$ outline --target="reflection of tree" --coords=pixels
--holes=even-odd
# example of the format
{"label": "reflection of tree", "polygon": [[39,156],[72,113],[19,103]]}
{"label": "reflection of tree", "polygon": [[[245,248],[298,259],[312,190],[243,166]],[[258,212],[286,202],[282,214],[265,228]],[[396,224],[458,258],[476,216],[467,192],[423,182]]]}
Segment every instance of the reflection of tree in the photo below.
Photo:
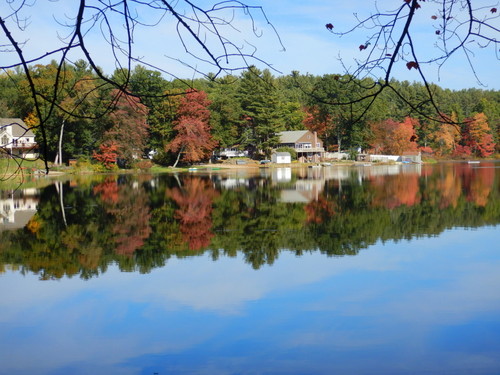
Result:
{"label": "reflection of tree", "polygon": [[219,254],[218,249],[223,249],[225,255],[234,256],[239,252],[243,253],[246,261],[256,269],[265,264],[273,264],[278,257],[281,249],[285,248],[297,251],[308,249],[311,242],[304,230],[303,225],[305,218],[305,212],[302,204],[287,204],[278,201],[280,191],[272,189],[266,180],[251,179],[250,183],[251,189],[243,189],[223,191],[221,198],[216,201],[214,216],[215,228],[218,234],[213,242],[213,255],[215,259]]}
{"label": "reflection of tree", "polygon": [[151,184],[128,177],[108,177],[96,185],[81,183],[77,186],[65,185],[65,206],[67,226],[62,222],[61,207],[55,187],[51,186],[42,191],[37,213],[23,229],[0,232],[0,265],[19,265],[20,272],[34,272],[44,279],[78,275],[83,278],[94,277],[105,271],[110,262],[117,262],[122,270],[150,271],[156,267],[163,267],[170,257],[188,257],[205,251],[215,259],[221,256],[242,256],[246,262],[256,269],[276,261],[282,251],[292,251],[298,255],[312,251],[320,251],[329,256],[356,255],[360,250],[380,241],[408,239],[418,236],[437,235],[446,229],[458,226],[473,227],[500,224],[500,174],[495,174],[494,164],[483,162],[478,169],[463,163],[436,166],[421,176],[413,173],[379,177],[360,183],[356,173],[340,184],[328,180],[317,201],[307,203],[285,203],[280,200],[280,192],[264,178],[252,178],[245,186],[217,191],[210,179],[198,176],[180,177],[179,184],[172,176],[155,177]]}
{"label": "reflection of tree", "polygon": [[119,185],[116,180],[107,179],[106,181],[98,185],[94,189],[95,192],[100,192],[106,211],[110,216],[110,224],[116,246],[115,253],[129,256],[142,246],[151,233],[151,229],[149,225],[150,215],[148,201],[148,197],[144,189],[139,184],[135,185],[131,188],[128,184]]}
{"label": "reflection of tree", "polygon": [[179,207],[175,213],[175,217],[179,220],[180,224],[179,228],[183,236],[184,241],[188,243],[191,250],[199,250],[206,247],[210,244],[211,239],[214,235],[211,230],[212,228],[212,206],[213,200],[219,195],[209,180],[198,178],[188,178],[184,180],[182,188],[177,187],[166,191],[167,195],[173,199]]}
{"label": "reflection of tree", "polygon": [[449,206],[456,207],[458,202],[458,200],[462,193],[461,188],[461,180],[456,177],[455,169],[449,169],[444,172],[443,178],[437,180],[437,191],[441,193],[441,197],[439,207],[444,208]]}
{"label": "reflection of tree", "polygon": [[464,169],[464,187],[467,194],[467,199],[479,206],[486,206],[488,199],[490,193],[494,182],[495,172],[493,163],[482,163],[482,168],[470,168]]}
{"label": "reflection of tree", "polygon": [[314,200],[310,202],[305,206],[305,210],[307,215],[307,219],[306,219],[308,223],[314,223],[318,224],[323,222],[329,219],[335,212],[334,202],[327,200],[324,196],[320,196],[317,200]]}
{"label": "reflection of tree", "polygon": [[375,177],[372,181],[373,188],[375,186],[374,193],[373,203],[374,207],[383,206],[390,209],[401,206],[401,205],[412,206],[420,202],[419,182],[419,178],[418,174],[400,174],[393,176],[381,176]]}
{"label": "reflection of tree", "polygon": [[107,178],[105,181],[95,186],[93,189],[94,194],[99,195],[102,200],[110,204],[116,204],[119,200],[119,189],[115,179],[113,178]]}

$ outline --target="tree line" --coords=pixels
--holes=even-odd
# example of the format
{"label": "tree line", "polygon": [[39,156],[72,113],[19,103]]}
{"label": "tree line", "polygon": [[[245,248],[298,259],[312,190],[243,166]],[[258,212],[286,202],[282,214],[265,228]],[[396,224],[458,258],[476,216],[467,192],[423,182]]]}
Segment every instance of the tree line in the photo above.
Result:
{"label": "tree line", "polygon": [[[84,60],[71,64],[65,63],[61,73],[56,62],[30,66],[31,78],[38,89],[37,96],[42,115],[48,117],[44,122],[45,138],[40,137],[34,102],[26,76],[19,68],[0,72],[0,112],[3,117],[19,117],[34,129],[38,142],[46,151],[43,157],[55,160],[61,136],[62,152],[65,159],[94,159],[109,167],[118,159],[123,167],[129,167],[146,155],[153,155],[158,164],[171,165],[179,161],[189,163],[206,160],[214,150],[233,147],[267,157],[279,143],[278,133],[287,130],[309,130],[317,132],[327,150],[367,150],[380,153],[400,153],[408,151],[420,151],[440,157],[461,157],[465,156],[488,157],[498,152],[500,121],[500,91],[476,89],[453,91],[432,84],[433,104],[424,100],[428,93],[428,87],[418,83],[391,81],[395,90],[382,92],[370,106],[356,98],[367,94],[358,92],[371,85],[370,79],[356,80],[352,76],[333,74],[318,76],[296,72],[286,76],[273,76],[270,71],[251,67],[240,74],[217,77],[213,75],[187,82],[181,79],[165,80],[160,72],[138,65],[131,70],[118,69],[108,78],[115,82],[124,82],[123,91],[111,86],[94,72]],[[418,108],[410,107],[402,97],[421,103]],[[56,75],[62,83],[54,85]],[[435,104],[441,113],[436,117]],[[332,105],[343,101],[349,105]]]}

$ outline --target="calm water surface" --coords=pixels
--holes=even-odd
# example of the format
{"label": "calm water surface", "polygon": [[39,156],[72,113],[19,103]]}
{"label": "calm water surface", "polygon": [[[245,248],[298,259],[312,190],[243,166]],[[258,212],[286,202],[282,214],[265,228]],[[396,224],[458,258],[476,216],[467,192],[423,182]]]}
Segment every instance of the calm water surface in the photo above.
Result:
{"label": "calm water surface", "polygon": [[218,171],[173,175],[109,176],[46,183],[46,187],[0,192],[0,374],[500,374],[500,163],[482,163],[478,165],[459,163],[419,166],[328,167],[299,170],[262,168],[258,172]]}

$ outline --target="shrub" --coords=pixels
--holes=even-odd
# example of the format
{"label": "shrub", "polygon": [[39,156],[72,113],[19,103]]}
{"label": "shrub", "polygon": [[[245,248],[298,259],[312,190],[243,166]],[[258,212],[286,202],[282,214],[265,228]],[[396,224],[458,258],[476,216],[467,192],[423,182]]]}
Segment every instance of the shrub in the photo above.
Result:
{"label": "shrub", "polygon": [[139,169],[143,170],[152,168],[153,167],[153,163],[149,160],[147,159],[143,159],[135,162],[133,166],[135,169]]}
{"label": "shrub", "polygon": [[457,158],[462,158],[464,159],[471,156],[472,152],[470,147],[469,146],[465,146],[460,145],[456,146],[452,153],[452,157]]}
{"label": "shrub", "polygon": [[116,165],[118,154],[118,144],[111,142],[108,144],[101,144],[99,147],[99,151],[93,153],[93,158],[101,163],[108,169],[112,169],[112,167]]}

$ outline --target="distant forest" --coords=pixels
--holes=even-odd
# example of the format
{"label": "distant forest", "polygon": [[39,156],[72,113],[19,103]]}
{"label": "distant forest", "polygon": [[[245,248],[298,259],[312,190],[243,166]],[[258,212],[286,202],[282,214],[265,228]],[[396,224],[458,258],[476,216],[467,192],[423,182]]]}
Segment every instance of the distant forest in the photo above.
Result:
{"label": "distant forest", "polygon": [[251,67],[238,75],[218,77],[209,74],[206,78],[191,80],[165,80],[160,72],[138,65],[132,71],[116,70],[111,77],[116,82],[129,82],[129,86],[118,89],[94,75],[85,61],[78,61],[64,67],[63,84],[58,92],[54,92],[57,64],[33,65],[31,71],[43,116],[47,118],[46,141],[40,136],[34,100],[24,74],[17,70],[3,71],[0,75],[0,116],[6,118],[21,118],[33,129],[44,152],[41,156],[52,160],[56,156],[61,135],[64,158],[95,160],[109,166],[109,160],[120,159],[125,167],[133,166],[138,156],[153,155],[156,163],[170,165],[176,158],[188,163],[207,160],[214,150],[230,147],[257,150],[257,156],[268,157],[279,142],[278,132],[307,129],[317,132],[327,150],[363,150],[386,154],[419,151],[435,157],[489,157],[499,152],[500,106],[500,91],[473,88],[455,91],[432,85],[431,89],[441,117],[430,102],[413,109],[401,97],[407,98],[412,102],[419,102],[428,95],[423,84],[404,81],[391,83],[397,91],[384,91],[368,109],[366,101],[337,107],[328,103],[355,98],[361,82],[336,74],[317,76],[295,72],[286,76],[275,76],[269,71]]}

